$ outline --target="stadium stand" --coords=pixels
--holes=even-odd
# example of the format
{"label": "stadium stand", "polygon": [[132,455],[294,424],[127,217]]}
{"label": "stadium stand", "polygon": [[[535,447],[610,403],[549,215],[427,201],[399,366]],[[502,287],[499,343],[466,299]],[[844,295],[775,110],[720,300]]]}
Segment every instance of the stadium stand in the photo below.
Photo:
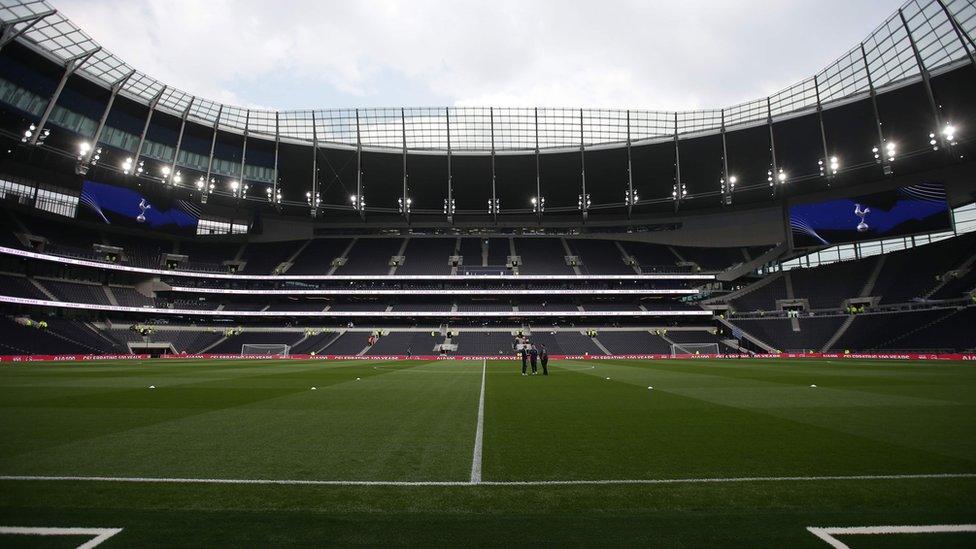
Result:
{"label": "stadium stand", "polygon": [[72,282],[63,280],[57,280],[45,279],[36,281],[52,293],[58,300],[62,301],[78,303],[86,303],[106,305],[111,305],[101,285],[93,283]]}
{"label": "stadium stand", "polygon": [[[921,327],[927,326],[949,317],[956,311],[950,309],[935,309],[919,311],[866,313],[855,315],[852,323],[832,347],[836,350],[863,350],[867,351],[880,349],[901,348],[900,345],[889,346],[894,342]],[[953,330],[949,333],[955,342],[953,347],[961,349],[971,348],[974,344],[970,333],[960,340],[956,340],[957,330]],[[926,344],[925,349],[933,348]]]}
{"label": "stadium stand", "polygon": [[304,337],[304,333],[279,331],[261,332],[244,330],[241,334],[231,336],[212,347],[208,352],[219,354],[240,354],[244,344],[282,344],[291,346],[296,343]]}
{"label": "stadium stand", "polygon": [[363,351],[367,346],[368,333],[356,331],[348,331],[343,333],[337,338],[328,343],[324,348],[319,351],[320,353],[340,355],[356,355]]}
{"label": "stadium stand", "polygon": [[515,339],[509,332],[489,332],[468,331],[460,333],[456,336],[451,338],[452,343],[458,345],[457,354],[468,355],[475,355],[502,356],[514,355],[513,344]]}
{"label": "stadium stand", "polygon": [[435,355],[434,346],[444,341],[442,336],[433,336],[428,332],[391,332],[378,338],[377,342],[366,351],[365,355],[389,355],[402,354],[409,352],[415,355]]}
{"label": "stadium stand", "polygon": [[287,241],[283,242],[250,243],[245,247],[240,259],[245,262],[242,272],[246,274],[273,274],[280,265],[285,262],[304,245],[305,241]]}
{"label": "stadium stand", "polygon": [[604,330],[599,332],[597,339],[611,354],[670,354],[670,344],[659,336],[648,331],[618,331]]}
{"label": "stadium stand", "polygon": [[539,275],[552,274],[573,274],[572,268],[567,265],[565,259],[566,253],[564,247],[559,239],[545,238],[522,238],[515,240],[516,255],[520,256],[522,264],[519,269],[520,274],[535,274]]}
{"label": "stadium stand", "polygon": [[[837,331],[847,318],[846,316],[828,316],[826,317],[805,317],[798,319],[735,319],[733,324],[779,350],[784,351],[809,352],[819,352],[823,347]],[[794,324],[799,330],[794,330]]]}
{"label": "stadium stand", "polygon": [[[858,297],[879,261],[881,256],[855,261],[840,262],[808,269],[794,269],[789,272],[795,298],[804,298],[808,300],[811,309],[837,309],[841,307],[844,300],[849,298]],[[831,284],[824,284],[824,280],[830,280]]]}
{"label": "stadium stand", "polygon": [[885,264],[873,290],[874,295],[879,296],[883,304],[908,302],[923,297],[925,293],[937,285],[939,276],[956,267],[976,253],[976,234],[969,234],[906,250],[898,251],[885,255]]}
{"label": "stadium stand", "polygon": [[684,247],[674,246],[673,250],[676,255],[684,259],[685,261],[697,264],[702,270],[709,271],[720,271],[743,262],[747,259],[741,248],[718,248]]}
{"label": "stadium stand", "polygon": [[337,238],[324,238],[312,240],[304,247],[294,260],[287,272],[290,275],[326,275],[331,269],[333,260],[341,256],[351,242],[351,239]]}
{"label": "stadium stand", "polygon": [[550,354],[591,355],[606,355],[594,342],[592,338],[577,332],[555,332],[533,331],[529,338],[532,343],[545,345]]}
{"label": "stadium stand", "polygon": [[359,238],[353,246],[348,255],[346,264],[336,269],[335,274],[340,275],[345,274],[368,275],[383,275],[388,274],[391,268],[389,264],[392,257],[396,255],[403,243],[403,239],[395,238],[369,239]]}
{"label": "stadium stand", "polygon": [[604,240],[574,239],[567,239],[571,251],[581,259],[582,263],[580,269],[583,274],[613,274],[626,275],[634,273],[634,269],[624,263],[620,251],[612,241]]}
{"label": "stadium stand", "polygon": [[404,253],[405,263],[397,268],[396,273],[404,275],[443,275],[450,274],[451,268],[448,262],[449,257],[454,254],[456,239],[436,238],[411,238]]}
{"label": "stadium stand", "polygon": [[670,271],[674,271],[679,260],[675,255],[667,246],[629,241],[619,242],[623,248],[631,257],[635,258],[641,270],[645,272]]}
{"label": "stadium stand", "polygon": [[787,299],[786,282],[786,276],[790,273],[778,273],[769,276],[767,280],[761,280],[754,283],[749,287],[745,288],[743,293],[734,298],[731,303],[735,310],[740,312],[757,311],[771,311],[776,310],[776,300]]}

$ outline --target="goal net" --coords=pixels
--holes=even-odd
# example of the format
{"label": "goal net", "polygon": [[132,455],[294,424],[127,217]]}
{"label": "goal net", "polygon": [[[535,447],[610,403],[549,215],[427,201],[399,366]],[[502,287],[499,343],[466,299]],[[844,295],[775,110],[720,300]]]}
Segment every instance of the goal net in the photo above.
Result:
{"label": "goal net", "polygon": [[256,355],[279,356],[285,357],[289,356],[290,346],[285,344],[243,344],[241,350],[241,355]]}
{"label": "goal net", "polygon": [[680,343],[680,344],[671,344],[671,356],[716,354],[720,354],[718,343]]}

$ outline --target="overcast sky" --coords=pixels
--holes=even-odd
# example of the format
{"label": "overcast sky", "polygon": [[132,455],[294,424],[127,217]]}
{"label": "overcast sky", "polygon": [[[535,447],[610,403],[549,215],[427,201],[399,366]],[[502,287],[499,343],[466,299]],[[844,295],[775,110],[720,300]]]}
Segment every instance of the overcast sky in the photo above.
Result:
{"label": "overcast sky", "polygon": [[811,75],[860,41],[899,6],[900,0],[588,0],[493,0],[480,2],[459,0],[51,0],[54,5],[107,48],[143,72],[196,95],[245,106],[290,109],[314,107],[483,105],[488,106],[573,106],[648,109],[688,109],[725,106],[764,96]]}

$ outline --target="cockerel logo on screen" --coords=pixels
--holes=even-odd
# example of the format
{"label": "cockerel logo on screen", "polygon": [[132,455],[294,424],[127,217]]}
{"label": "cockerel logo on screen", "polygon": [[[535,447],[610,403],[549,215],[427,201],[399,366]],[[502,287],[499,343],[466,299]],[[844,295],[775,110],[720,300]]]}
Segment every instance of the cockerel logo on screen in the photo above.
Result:
{"label": "cockerel logo on screen", "polygon": [[871,212],[870,208],[862,207],[859,203],[855,205],[854,214],[861,219],[856,228],[858,232],[865,232],[869,229],[869,225],[865,221],[866,216]]}
{"label": "cockerel logo on screen", "polygon": [[144,197],[140,202],[138,206],[140,210],[140,214],[136,217],[136,221],[143,224],[146,220],[146,211],[152,208],[151,203],[150,205]]}

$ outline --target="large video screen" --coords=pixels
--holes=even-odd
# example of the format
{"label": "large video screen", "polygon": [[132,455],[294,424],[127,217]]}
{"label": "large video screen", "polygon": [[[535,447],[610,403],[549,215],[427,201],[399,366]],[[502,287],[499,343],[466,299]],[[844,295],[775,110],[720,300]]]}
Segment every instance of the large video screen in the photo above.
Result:
{"label": "large video screen", "polygon": [[883,192],[808,204],[790,206],[789,217],[794,247],[818,246],[887,238],[929,232],[951,230],[951,218],[944,186],[940,183],[923,183]]}
{"label": "large video screen", "polygon": [[135,190],[86,180],[83,185],[80,202],[85,208],[79,209],[79,214],[108,224],[132,227],[142,226],[161,231],[190,234],[195,233],[199,217],[195,207],[183,200],[175,200],[167,198],[152,199]]}

